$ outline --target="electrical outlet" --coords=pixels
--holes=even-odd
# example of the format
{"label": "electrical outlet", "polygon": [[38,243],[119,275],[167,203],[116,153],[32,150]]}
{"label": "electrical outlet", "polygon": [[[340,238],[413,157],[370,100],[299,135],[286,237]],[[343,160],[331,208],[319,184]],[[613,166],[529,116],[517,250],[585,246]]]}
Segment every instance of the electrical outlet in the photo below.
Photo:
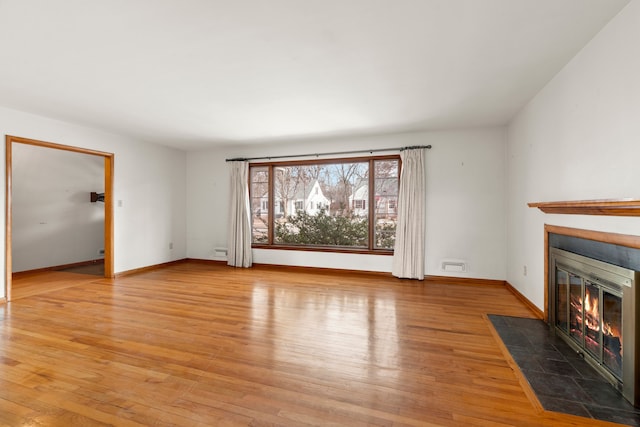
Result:
{"label": "electrical outlet", "polygon": [[523,267],[523,275],[526,276],[527,276],[527,267],[525,264]]}
{"label": "electrical outlet", "polygon": [[172,250],[173,248],[173,242],[170,242],[169,245],[169,249]]}

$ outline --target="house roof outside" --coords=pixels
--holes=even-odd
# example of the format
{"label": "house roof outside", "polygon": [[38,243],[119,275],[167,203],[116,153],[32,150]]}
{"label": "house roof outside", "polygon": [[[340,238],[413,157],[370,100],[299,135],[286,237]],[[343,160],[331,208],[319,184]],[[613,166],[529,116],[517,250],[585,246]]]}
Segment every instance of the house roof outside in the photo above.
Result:
{"label": "house roof outside", "polygon": [[[376,194],[383,197],[398,197],[398,181],[397,177],[392,179],[380,179],[376,180]],[[369,185],[368,180],[360,180],[356,186],[351,199],[354,200],[363,200],[368,198],[368,193]]]}
{"label": "house roof outside", "polygon": [[302,185],[298,187],[294,197],[295,200],[308,200],[312,192],[316,186],[322,191],[321,187],[318,180],[314,180],[308,185]]}

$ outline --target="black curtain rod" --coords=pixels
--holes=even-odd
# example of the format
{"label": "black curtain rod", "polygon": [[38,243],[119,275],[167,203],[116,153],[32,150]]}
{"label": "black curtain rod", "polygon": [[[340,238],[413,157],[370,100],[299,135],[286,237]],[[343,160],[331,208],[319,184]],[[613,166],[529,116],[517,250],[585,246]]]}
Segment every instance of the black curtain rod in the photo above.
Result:
{"label": "black curtain rod", "polygon": [[225,162],[238,161],[265,160],[282,159],[287,158],[310,157],[341,155],[349,154],[368,153],[373,154],[374,152],[401,151],[412,149],[431,149],[432,145],[422,145],[420,146],[411,146],[394,148],[361,150],[347,151],[338,152],[316,153],[293,155],[268,156],[244,158],[227,158]]}

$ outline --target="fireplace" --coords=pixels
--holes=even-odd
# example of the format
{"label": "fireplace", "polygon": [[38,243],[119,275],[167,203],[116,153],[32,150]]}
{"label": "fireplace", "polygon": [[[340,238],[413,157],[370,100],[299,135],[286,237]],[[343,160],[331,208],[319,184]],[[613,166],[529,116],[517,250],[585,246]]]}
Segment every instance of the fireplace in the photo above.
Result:
{"label": "fireplace", "polygon": [[640,388],[637,377],[639,360],[636,360],[636,355],[640,356],[636,309],[640,292],[636,292],[636,286],[640,286],[640,272],[557,248],[551,247],[549,251],[550,258],[549,271],[549,322],[552,329],[592,366],[622,393],[625,398],[636,407],[640,407]]}

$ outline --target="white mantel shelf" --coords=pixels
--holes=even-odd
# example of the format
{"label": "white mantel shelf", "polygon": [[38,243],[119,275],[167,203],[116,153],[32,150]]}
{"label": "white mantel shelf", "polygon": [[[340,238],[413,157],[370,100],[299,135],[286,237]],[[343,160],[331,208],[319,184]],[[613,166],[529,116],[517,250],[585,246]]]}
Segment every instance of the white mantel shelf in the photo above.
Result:
{"label": "white mantel shelf", "polygon": [[538,202],[528,203],[528,207],[537,208],[546,213],[553,214],[570,214],[593,215],[624,216],[640,216],[640,199],[603,199],[601,200],[589,200],[567,201],[545,202]]}

